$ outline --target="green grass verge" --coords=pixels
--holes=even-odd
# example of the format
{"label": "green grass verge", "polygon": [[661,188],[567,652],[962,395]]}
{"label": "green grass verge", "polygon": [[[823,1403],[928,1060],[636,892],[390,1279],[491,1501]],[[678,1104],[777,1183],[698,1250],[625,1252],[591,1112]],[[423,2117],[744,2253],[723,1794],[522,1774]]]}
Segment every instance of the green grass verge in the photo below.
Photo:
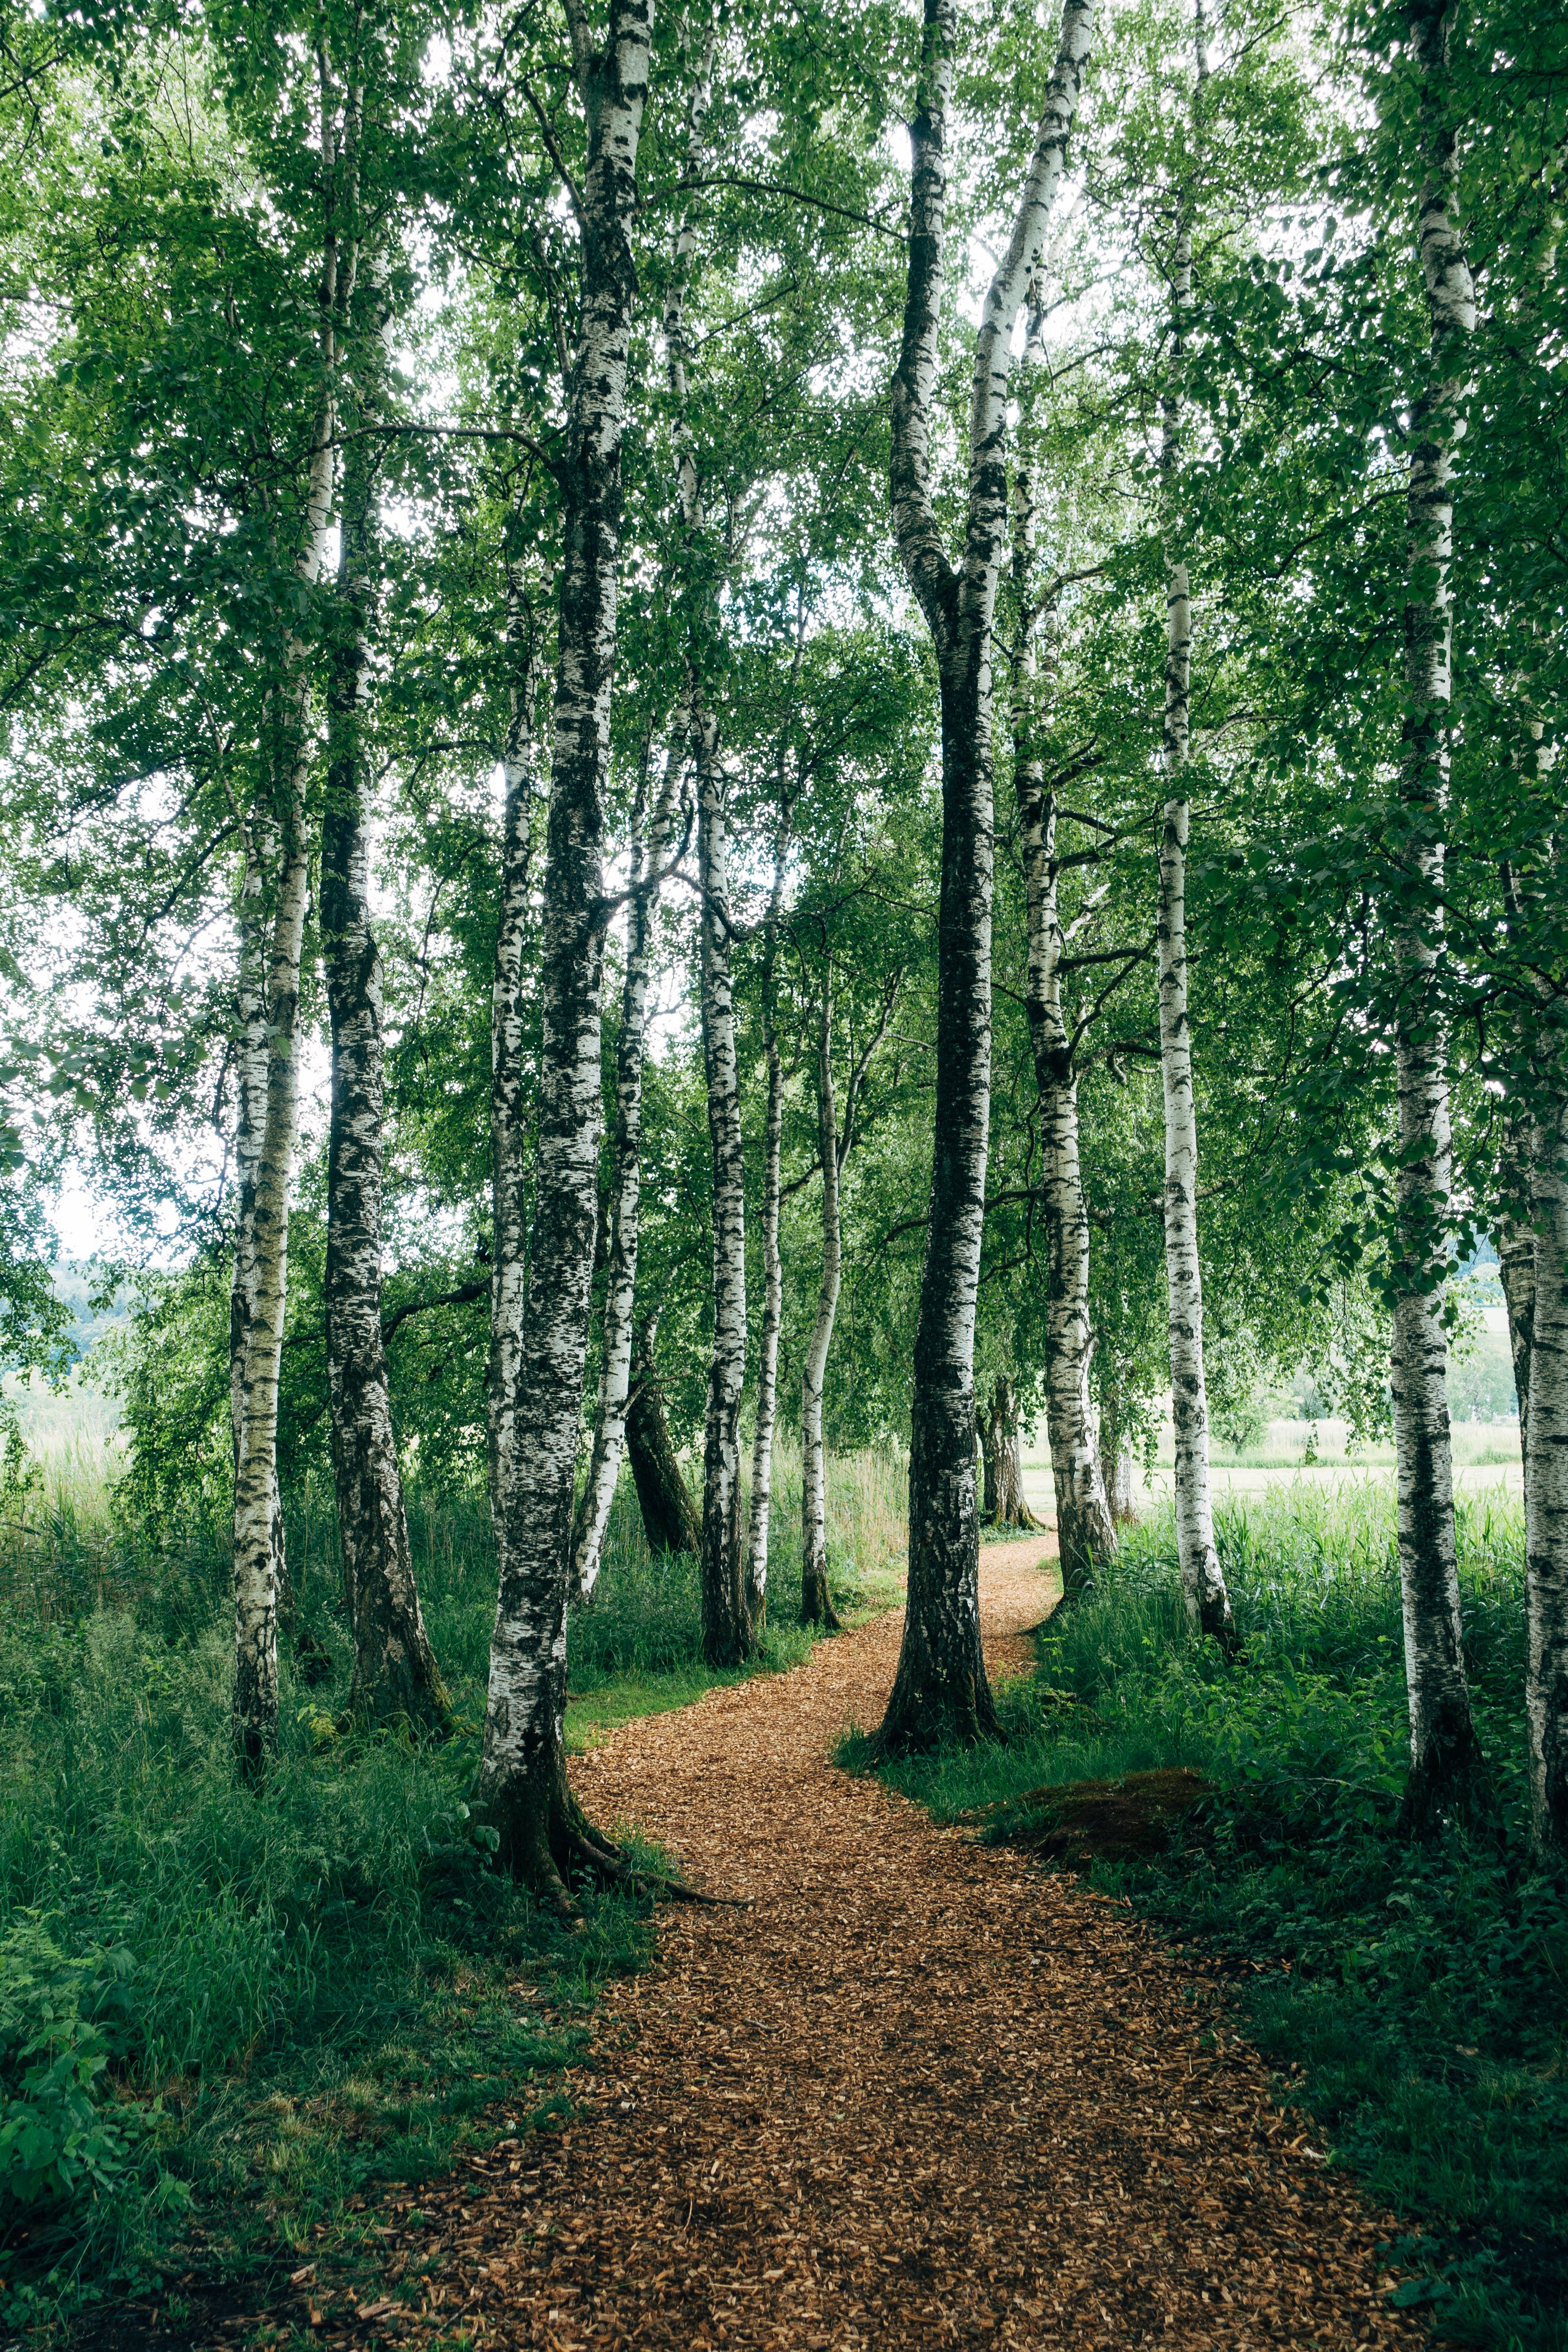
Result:
{"label": "green grass verge", "polygon": [[1219,1790],[1153,1863],[1096,1864],[1095,1881],[1132,1899],[1184,1938],[1252,1964],[1237,1993],[1251,2032],[1372,2194],[1407,2216],[1401,2301],[1422,2305],[1446,2339],[1524,2352],[1565,2352],[1568,2333],[1568,1885],[1529,1870],[1524,1851],[1522,1531],[1519,1508],[1491,1496],[1459,1505],[1467,1654],[1479,1727],[1497,1781],[1499,1838],[1412,1851],[1394,1832],[1407,1753],[1393,1495],[1364,1486],[1236,1500],[1221,1509],[1217,1535],[1246,1653],[1233,1667],[1186,1632],[1169,1523],[1134,1529],[1100,1593],[1037,1637],[1038,1668],[998,1693],[1008,1743],[910,1761],[888,1769],[889,1781],[946,1819],[999,1803],[983,1834],[1002,1837],[1041,1811],[1017,1801],[1042,1787],[1184,1765],[1208,1776]]}
{"label": "green grass verge", "polygon": [[[227,1750],[231,1644],[222,1549],[193,1540],[163,1551],[150,1576],[136,1542],[83,1515],[81,1544],[17,1561],[0,1629],[0,2325],[50,2328],[187,2272],[252,2293],[309,2261],[350,2278],[377,2244],[378,2215],[416,2200],[421,2185],[565,2112],[560,2083],[605,1982],[652,1954],[648,1905],[586,1892],[586,1933],[568,1937],[493,1865],[485,1834],[470,1818],[494,1602],[495,1565],[482,1502],[413,1500],[411,1517],[427,1623],[458,1712],[456,1736],[437,1747],[339,1734],[352,1664],[330,1525],[308,1492],[291,1512],[289,1536],[309,1649],[282,1643],[282,1753],[261,1790],[237,1786]],[[618,1499],[598,1596],[570,1626],[569,1746],[579,1750],[630,1717],[685,1705],[734,1675],[703,1667],[696,1563],[649,1559],[630,1495]],[[886,1605],[900,1477],[892,1463],[836,1465],[829,1568],[846,1606]],[[761,1672],[784,1669],[807,1657],[786,1459]],[[111,1554],[119,1606],[94,1606]]]}

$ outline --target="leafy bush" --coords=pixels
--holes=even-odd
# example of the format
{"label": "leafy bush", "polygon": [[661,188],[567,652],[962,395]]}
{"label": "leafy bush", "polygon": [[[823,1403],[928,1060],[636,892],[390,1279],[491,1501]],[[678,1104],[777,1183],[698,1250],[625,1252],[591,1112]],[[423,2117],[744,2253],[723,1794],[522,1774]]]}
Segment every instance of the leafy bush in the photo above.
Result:
{"label": "leafy bush", "polygon": [[122,2008],[122,1989],[132,1960],[123,1948],[68,1958],[61,1953],[38,1914],[20,1916],[0,1940],[0,2212],[121,2186],[128,2172],[126,2126],[104,2109],[105,2075],[113,2052],[108,2024]]}

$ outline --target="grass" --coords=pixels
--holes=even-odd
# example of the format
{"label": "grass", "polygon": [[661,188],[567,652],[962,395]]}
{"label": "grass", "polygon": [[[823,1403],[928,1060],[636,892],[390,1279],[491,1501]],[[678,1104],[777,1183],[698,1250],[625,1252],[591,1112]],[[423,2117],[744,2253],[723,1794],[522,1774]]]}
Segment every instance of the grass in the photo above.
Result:
{"label": "grass", "polygon": [[1413,1851],[1394,1832],[1408,1755],[1393,1496],[1379,1485],[1305,1481],[1285,1493],[1222,1507],[1216,1531],[1246,1653],[1234,1667],[1186,1632],[1169,1521],[1133,1529],[1101,1591],[1037,1638],[1038,1667],[998,1693],[1009,1742],[892,1767],[891,1782],[950,1820],[992,1804],[981,1834],[1029,1836],[1053,1817],[1042,1789],[1184,1768],[1213,1781],[1217,1793],[1181,1821],[1152,1861],[1096,1862],[1093,1877],[1152,1912],[1181,1937],[1247,1963],[1240,1993],[1250,2030],[1373,2195],[1407,2216],[1402,2300],[1422,2305],[1449,2341],[1563,2352],[1568,2336],[1568,1885],[1528,1869],[1525,1853],[1522,1526],[1519,1507],[1493,1494],[1458,1507],[1467,1654],[1478,1720],[1497,1785],[1499,1837]]}
{"label": "grass", "polygon": [[[196,1532],[154,1557],[68,1463],[34,1483],[0,1556],[0,2323],[57,2324],[97,2295],[133,2292],[174,2270],[252,2282],[310,2258],[352,2268],[378,2203],[407,2203],[423,2181],[565,2112],[559,2082],[605,1981],[650,1956],[647,1904],[586,1892],[586,1933],[567,1937],[493,1866],[468,1806],[477,1764],[496,1580],[483,1500],[413,1496],[409,1515],[427,1623],[458,1711],[457,1735],[437,1748],[337,1733],[352,1664],[329,1499],[309,1486],[291,1499],[287,1535],[307,1654],[282,1643],[282,1754],[259,1791],[237,1786],[227,1751],[231,1644],[223,1545]],[[696,1563],[649,1559],[629,1487],[617,1501],[598,1596],[572,1618],[568,1745],[580,1749],[627,1717],[688,1703],[720,1679],[701,1665]],[[901,1473],[889,1456],[832,1465],[830,1569],[845,1607],[890,1599],[889,1558],[902,1541]],[[808,1655],[812,1637],[799,1623],[798,1466],[782,1448],[763,1671]],[[54,2136],[58,2194],[23,2203],[5,2170],[6,2125],[17,2116]],[[73,2083],[89,2128],[68,2147]]]}

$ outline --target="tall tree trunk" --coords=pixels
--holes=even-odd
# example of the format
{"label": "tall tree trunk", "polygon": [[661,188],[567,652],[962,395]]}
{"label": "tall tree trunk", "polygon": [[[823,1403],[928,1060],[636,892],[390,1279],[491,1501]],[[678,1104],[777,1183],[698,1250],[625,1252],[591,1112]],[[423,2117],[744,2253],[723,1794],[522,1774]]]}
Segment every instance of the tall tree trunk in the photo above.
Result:
{"label": "tall tree trunk", "polygon": [[1006,1374],[997,1374],[994,1380],[991,1407],[982,1423],[985,1506],[985,1516],[993,1526],[1029,1529],[1037,1525],[1024,1497],[1017,1399]]}
{"label": "tall tree trunk", "polygon": [[588,1477],[578,1507],[574,1538],[571,1591],[574,1601],[590,1597],[596,1583],[623,1454],[631,1375],[634,1301],[640,1215],[640,1136],[647,996],[651,974],[653,928],[658,885],[673,833],[679,753],[672,747],[648,830],[646,874],[640,840],[634,837],[626,956],[617,1048],[614,1161],[602,1367]]}
{"label": "tall tree trunk", "polygon": [[1500,1277],[1507,1311],[1510,1353],[1520,1423],[1520,1444],[1525,1502],[1528,1513],[1531,1458],[1529,1410],[1534,1314],[1536,1242],[1530,1195],[1532,1154],[1529,1121],[1522,1114],[1510,1113],[1500,1173],[1502,1202],[1497,1238]]}
{"label": "tall tree trunk", "polygon": [[[761,1225],[764,1286],[743,1577],[746,1611],[754,1633],[765,1619],[768,1554],[779,1339],[782,1318],[783,1278],[779,1243],[784,1074],[777,1026],[776,969],[788,835],[787,806],[781,789],[774,849],[774,871],[764,929],[762,982],[762,1013],[767,1086],[764,1128]],[[777,782],[782,788],[785,749],[781,741]],[[801,640],[797,642],[795,670],[799,668]]]}
{"label": "tall tree trunk", "polygon": [[823,1433],[824,1393],[826,1366],[841,1286],[842,1255],[837,1116],[832,1066],[832,967],[825,961],[817,1060],[818,1143],[823,1180],[822,1207],[823,1264],[816,1317],[802,1380],[802,1622],[837,1630],[840,1622],[833,1604],[827,1574],[826,1470]]}
{"label": "tall tree trunk", "polygon": [[499,1858],[567,1917],[576,1916],[564,1875],[575,1864],[618,1875],[626,1866],[587,1822],[566,1785],[563,1743],[570,1540],[596,1217],[604,929],[602,843],[617,608],[626,367],[637,280],[625,227],[637,197],[637,152],[647,95],[652,11],[648,0],[612,0],[606,46],[595,51],[576,0],[568,11],[576,78],[589,132],[582,194],[582,306],[561,475],[563,505],[553,752],[543,898],[542,1074],[535,1213],[505,1478],[504,1541],[477,1798],[499,1838]]}
{"label": "tall tree trunk", "polygon": [[[368,439],[351,438],[344,467],[339,583],[339,641],[334,651],[329,769],[322,822],[321,927],[331,1035],[325,1312],[332,1452],[344,1571],[354,1643],[350,1712],[362,1723],[402,1722],[419,1731],[445,1731],[449,1704],[424,1626],[407,1528],[380,1320],[385,1116],[383,971],[369,906],[366,765],[362,737],[369,690],[369,628],[374,592],[376,459]],[[371,383],[359,406],[374,414],[378,386]]]}
{"label": "tall tree trunk", "polygon": [[[279,1707],[277,1629],[282,1549],[277,1460],[278,1400],[286,1300],[289,1194],[297,1123],[298,1076],[295,1041],[309,869],[305,827],[307,689],[297,678],[288,694],[296,721],[280,749],[278,772],[279,863],[266,976],[268,1059],[265,1114],[256,1165],[249,1314],[241,1373],[234,1507],[234,1578],[237,1633],[232,1736],[237,1760],[246,1776],[258,1775],[276,1749]],[[330,507],[330,455],[325,476]]]}
{"label": "tall tree trunk", "polygon": [[734,1666],[749,1656],[753,1642],[742,1580],[739,1418],[745,1372],[747,1341],[744,1248],[744,1181],[731,967],[731,928],[723,783],[718,756],[716,722],[705,714],[699,719],[698,752],[701,1024],[712,1164],[712,1347],[705,1423],[701,1568],[703,1649],[710,1666]]}
{"label": "tall tree trunk", "polygon": [[[274,781],[269,773],[258,791],[247,824],[237,923],[236,1184],[236,1219],[230,1297],[229,1356],[231,1461],[236,1492],[245,1423],[245,1355],[255,1314],[257,1265],[255,1224],[258,1184],[265,1136],[269,1053],[268,1024],[267,968],[278,865]],[[281,1503],[274,1456],[270,1508],[274,1584],[279,1612],[287,1614],[289,1589]]]}
{"label": "tall tree trunk", "polygon": [[637,1332],[634,1345],[632,1388],[626,1421],[626,1443],[647,1539],[652,1551],[700,1556],[701,1528],[670,1438],[654,1353],[658,1318],[650,1318]]}
{"label": "tall tree trunk", "polygon": [[498,922],[491,989],[489,1125],[492,1180],[491,1294],[486,1391],[489,1488],[498,1560],[504,1560],[507,1488],[527,1282],[526,1192],[529,1104],[525,1055],[524,963],[535,816],[533,781],[534,701],[540,669],[537,615],[523,589],[520,566],[509,563],[507,637],[512,663],[510,719],[502,759],[503,793]]}
{"label": "tall tree trunk", "polygon": [[[278,1398],[286,1302],[289,1199],[297,1124],[298,1080],[296,1038],[309,870],[304,803],[310,763],[310,657],[307,646],[290,633],[264,755],[269,765],[278,862],[265,981],[267,1070],[260,1145],[255,1155],[254,1212],[248,1229],[250,1296],[239,1381],[234,1504],[235,1675],[231,1734],[237,1765],[248,1778],[259,1773],[276,1749],[279,1708],[277,1630],[283,1554],[277,1457]],[[348,93],[342,118],[348,186],[340,188],[338,99],[324,51],[320,53],[320,157],[326,208],[319,299],[321,382],[308,463],[303,528],[294,568],[302,592],[312,591],[329,557],[334,503],[336,330],[340,303],[353,297],[353,253],[340,254],[334,205],[346,192],[353,216],[358,96]]]}
{"label": "tall tree trunk", "polygon": [[935,1126],[929,1224],[913,1361],[908,1600],[899,1667],[875,1749],[884,1755],[995,1735],[998,1728],[980,1640],[973,1349],[984,1223],[990,1098],[993,780],[991,685],[995,593],[1007,538],[1006,403],[1012,335],[1065,166],[1067,142],[1092,33],[1092,0],[1068,0],[1033,160],[1005,256],[989,287],[975,339],[969,442],[970,478],[963,566],[949,562],[930,493],[931,406],[939,356],[946,187],[946,146],[956,15],[952,0],[925,0],[921,88],[911,136],[911,210],[905,328],[891,391],[893,523],[902,562],[933,637],[942,689],[943,838],[940,892]]}
{"label": "tall tree trunk", "polygon": [[1037,499],[1032,467],[1019,467],[1014,518],[1014,592],[1017,625],[1012,654],[1014,776],[1020,822],[1027,932],[1026,1002],[1040,1108],[1042,1192],[1049,1250],[1047,1302],[1046,1400],[1064,1600],[1085,1592],[1115,1547],[1115,1530],[1100,1466],[1089,1389],[1092,1331],[1089,1316],[1089,1224],[1081,1178],[1076,1066],[1061,996],[1062,934],[1058,909],[1055,798],[1046,793],[1038,728],[1056,668],[1057,601],[1052,593],[1037,621],[1033,570]]}
{"label": "tall tree trunk", "polygon": [[1442,1308],[1447,1265],[1446,1222],[1450,1182],[1450,1123],[1446,1069],[1447,1037],[1436,992],[1444,858],[1440,827],[1447,786],[1451,632],[1452,457],[1466,345],[1475,322],[1474,294],[1453,204],[1454,145],[1443,106],[1448,37],[1443,0],[1415,0],[1408,11],[1413,58],[1421,79],[1419,126],[1424,173],[1418,236],[1431,334],[1432,376],[1413,417],[1406,506],[1410,593],[1405,614],[1407,705],[1398,808],[1410,892],[1391,918],[1399,984],[1395,1034],[1399,1127],[1392,1381],[1397,1462],[1399,1538],[1412,1757],[1403,1818],[1418,1833],[1485,1804],[1485,1772],[1472,1719],[1461,1644]]}
{"label": "tall tree trunk", "polygon": [[1532,1849],[1541,1861],[1568,1858],[1568,1102],[1560,1090],[1536,1128],[1533,1159],[1534,1274],[1529,1380],[1530,1448],[1526,1499],[1527,1627],[1526,1704]]}
{"label": "tall tree trunk", "polygon": [[[1184,893],[1190,806],[1184,780],[1189,752],[1192,635],[1190,585],[1179,520],[1182,378],[1186,313],[1192,299],[1191,196],[1184,193],[1173,276],[1172,359],[1163,402],[1161,465],[1167,571],[1167,634],[1163,744],[1167,787],[1159,863],[1159,1003],[1165,1136],[1164,1230],[1168,1290],[1176,1526],[1182,1585],[1189,1619],[1205,1633],[1227,1644],[1233,1640],[1232,1615],[1213,1533],[1197,1211],[1198,1148],[1191,1055]],[[1196,19],[1198,120],[1207,69],[1201,6]]]}

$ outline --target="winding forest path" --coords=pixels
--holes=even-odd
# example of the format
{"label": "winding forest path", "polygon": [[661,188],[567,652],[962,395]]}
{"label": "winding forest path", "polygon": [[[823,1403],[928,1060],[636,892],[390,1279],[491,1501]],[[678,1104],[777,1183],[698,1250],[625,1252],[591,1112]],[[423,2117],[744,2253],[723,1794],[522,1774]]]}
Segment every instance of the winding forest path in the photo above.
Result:
{"label": "winding forest path", "polygon": [[[1003,1851],[982,1851],[873,1782],[845,1777],[827,1759],[846,1720],[876,1723],[895,1669],[902,1618],[897,1612],[819,1648],[803,1668],[710,1694],[692,1708],[626,1725],[573,1768],[580,1793],[598,1821],[633,1820],[676,1851],[697,1885],[751,1899],[748,1910],[666,1908],[657,1970],[611,1990],[591,2066],[571,2079],[579,2112],[563,2134],[524,2141],[515,2158],[423,2205],[451,2252],[426,2331],[482,2318],[481,2347],[905,2347],[992,2341],[1018,2347],[1349,2345],[1422,2338],[1377,2293],[1377,2222],[1269,2104],[1266,2067],[1227,2032],[1204,2033],[1183,1966],[1129,1910]],[[1027,1664],[1022,1634],[1049,1606],[1037,1539],[983,1550],[980,1587],[992,1670]]]}

